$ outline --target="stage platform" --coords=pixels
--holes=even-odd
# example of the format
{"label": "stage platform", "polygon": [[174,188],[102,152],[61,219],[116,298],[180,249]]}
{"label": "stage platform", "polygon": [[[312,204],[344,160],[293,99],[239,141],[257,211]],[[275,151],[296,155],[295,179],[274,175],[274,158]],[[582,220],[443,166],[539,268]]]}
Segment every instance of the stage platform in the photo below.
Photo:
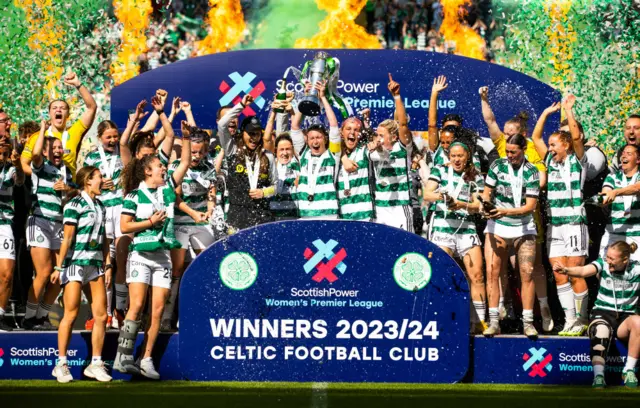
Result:
{"label": "stage platform", "polygon": [[[519,335],[504,335],[490,339],[479,336],[471,337],[469,346],[471,358],[468,371],[462,382],[475,383],[551,384],[590,384],[592,380],[591,364],[589,358],[589,341],[587,337],[571,338],[555,336],[541,336],[535,341]],[[32,332],[17,330],[9,333],[0,333],[0,379],[51,379],[51,371],[56,359],[57,349],[57,332]],[[154,359],[162,378],[168,380],[179,380],[186,379],[179,367],[179,333],[161,333],[156,344]],[[91,333],[87,331],[74,331],[67,358],[74,378],[82,378],[81,371],[91,360]],[[618,342],[612,345],[607,370],[607,382],[612,385],[620,383],[626,348]],[[104,348],[104,359],[111,366],[117,347],[118,331],[109,331],[106,336]],[[129,380],[131,376],[113,372],[114,379]],[[441,350],[441,354],[455,353],[455,350]],[[254,381],[269,381],[256,375]],[[317,381],[324,382],[321,369]],[[144,338],[141,333],[138,338],[138,347]],[[234,373],[229,373],[229,381],[234,380]],[[211,365],[217,364],[212,358]],[[318,366],[324,364],[320,359]],[[423,363],[417,360],[415,364]]]}

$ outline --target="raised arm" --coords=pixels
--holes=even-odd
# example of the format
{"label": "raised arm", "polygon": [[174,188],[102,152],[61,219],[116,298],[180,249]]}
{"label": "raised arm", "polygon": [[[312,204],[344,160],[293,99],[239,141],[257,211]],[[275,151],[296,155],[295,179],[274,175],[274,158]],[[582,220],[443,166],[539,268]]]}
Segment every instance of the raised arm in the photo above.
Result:
{"label": "raised arm", "polygon": [[[274,109],[273,104],[264,130],[263,137],[263,145],[266,150],[270,151],[275,154],[275,141],[272,135],[276,114],[273,109]],[[279,107],[279,104],[275,105]]]}
{"label": "raised arm", "polygon": [[479,92],[481,100],[481,105],[483,118],[488,128],[489,133],[491,138],[494,142],[502,135],[502,133],[489,103],[488,96],[488,87],[480,87]]}
{"label": "raised arm", "polygon": [[180,106],[181,109],[185,114],[187,121],[187,122],[190,126],[195,127],[197,126],[195,119],[193,115],[192,108],[189,102],[185,101],[181,101]]}
{"label": "raised arm", "polygon": [[412,138],[411,133],[408,127],[408,121],[406,112],[405,107],[400,94],[400,85],[394,81],[391,74],[389,72],[389,79],[388,88],[390,92],[394,98],[395,104],[395,109],[399,126],[399,136],[401,143],[405,146],[410,146],[412,142]]}
{"label": "raised arm", "polygon": [[[147,121],[141,130],[142,132],[151,131],[155,131],[158,123],[159,119],[157,112],[153,112],[149,117]],[[167,91],[162,89],[158,89],[155,96],[159,98],[164,106],[166,102],[168,95]]]}
{"label": "raised arm", "polygon": [[448,87],[446,76],[441,75],[434,79],[431,93],[428,118],[428,126],[429,150],[433,152],[437,149],[439,142],[437,119],[437,106],[439,93]]}
{"label": "raised arm", "polygon": [[220,141],[221,146],[225,151],[229,151],[230,145],[233,141],[232,135],[229,133],[228,128],[229,123],[234,119],[238,117],[245,107],[253,102],[253,98],[250,94],[246,94],[241,101],[226,112],[220,119],[217,124],[218,128],[218,134]]}
{"label": "raised arm", "polygon": [[164,104],[158,96],[154,96],[151,101],[153,107],[155,112],[160,119],[165,136],[161,149],[163,154],[168,158],[170,158],[172,153],[174,138],[174,132],[172,126],[164,112]]}
{"label": "raised arm", "polygon": [[537,152],[540,157],[543,158],[545,157],[548,151],[548,147],[543,139],[543,130],[548,116],[560,110],[561,106],[560,102],[554,102],[551,106],[547,107],[542,113],[539,118],[532,133],[532,141]]}
{"label": "raised arm", "polygon": [[41,122],[41,127],[32,152],[32,159],[31,164],[32,162],[33,167],[38,168],[41,166],[44,160],[43,156],[44,142],[45,138],[45,134],[47,127],[47,122],[43,120]]}
{"label": "raised arm", "polygon": [[172,178],[176,186],[180,186],[189,167],[191,160],[191,152],[190,139],[189,126],[186,121],[181,121],[182,137],[182,148],[180,160],[180,163],[174,172]]}
{"label": "raised arm", "polygon": [[573,108],[577,99],[574,95],[570,95],[564,100],[563,105],[568,122],[569,127],[572,139],[573,148],[575,152],[578,159],[582,160],[585,151],[583,142],[578,125],[574,115]]}
{"label": "raised arm", "polygon": [[119,143],[120,145],[120,154],[124,167],[128,164],[132,158],[133,154],[129,147],[129,141],[132,134],[142,118],[149,113],[144,111],[147,103],[146,100],[142,100],[137,106],[135,112],[129,115],[129,117],[126,128],[121,136]]}
{"label": "raised arm", "polygon": [[64,83],[70,86],[74,86],[78,91],[85,105],[86,109],[81,116],[80,120],[86,129],[90,128],[92,126],[97,110],[97,104],[90,91],[80,81],[78,77],[75,73],[71,72],[64,76]]}

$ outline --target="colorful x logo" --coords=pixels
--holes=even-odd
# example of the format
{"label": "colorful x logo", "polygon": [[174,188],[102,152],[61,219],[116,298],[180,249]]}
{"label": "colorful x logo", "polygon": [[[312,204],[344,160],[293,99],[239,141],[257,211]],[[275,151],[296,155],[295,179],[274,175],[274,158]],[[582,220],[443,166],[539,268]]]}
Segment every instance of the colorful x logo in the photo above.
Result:
{"label": "colorful x logo", "polygon": [[[331,283],[337,280],[338,276],[334,274],[333,270],[336,269],[343,275],[346,270],[347,266],[342,262],[347,255],[346,251],[343,247],[335,254],[333,250],[339,244],[334,240],[330,240],[326,243],[319,239],[312,242],[318,251],[315,254],[310,248],[306,248],[304,252],[304,256],[307,261],[304,266],[304,270],[308,275],[315,267],[318,271],[312,278],[315,282],[320,282],[325,278]],[[325,258],[328,262],[324,263]]]}
{"label": "colorful x logo", "polygon": [[[225,95],[219,100],[220,106],[225,106],[231,104],[236,104],[242,100],[241,94],[250,94],[254,99],[255,104],[261,109],[264,107],[265,101],[260,95],[264,92],[265,88],[263,81],[261,81],[254,87],[252,87],[251,83],[257,76],[251,72],[247,72],[243,77],[237,71],[229,75],[229,77],[233,82],[232,88],[224,79],[219,86],[220,91]],[[251,116],[257,114],[249,105],[241,112],[246,116]]]}

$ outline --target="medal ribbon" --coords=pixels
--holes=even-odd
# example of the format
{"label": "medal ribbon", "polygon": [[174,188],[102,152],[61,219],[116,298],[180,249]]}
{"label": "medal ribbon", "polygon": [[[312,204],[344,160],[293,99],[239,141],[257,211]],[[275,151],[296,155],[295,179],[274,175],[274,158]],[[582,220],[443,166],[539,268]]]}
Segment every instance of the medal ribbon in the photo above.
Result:
{"label": "medal ribbon", "polygon": [[[626,195],[622,196],[624,204],[625,216],[630,215],[631,211],[631,207],[635,197],[634,195]],[[638,178],[638,172],[635,173],[630,181],[628,181],[626,175],[622,171],[622,178],[621,183],[623,188],[636,183]]]}
{"label": "medal ribbon", "polygon": [[257,189],[259,174],[260,161],[257,153],[252,165],[249,158],[245,156],[245,167],[248,173],[248,177],[249,181],[250,189]]}
{"label": "medal ribbon", "polygon": [[522,196],[523,176],[524,162],[523,162],[515,175],[511,163],[508,163],[507,166],[509,174],[509,178],[511,182],[513,199],[514,201],[514,208],[522,207]]}
{"label": "medal ribbon", "polygon": [[115,169],[118,161],[118,157],[117,153],[111,155],[111,157],[107,158],[105,151],[102,145],[100,143],[98,146],[98,151],[100,155],[101,161],[101,165],[100,167],[106,177],[113,180],[113,174],[115,173]]}
{"label": "medal ribbon", "polygon": [[91,230],[90,237],[90,248],[94,249],[93,247],[99,242],[100,236],[100,228],[103,222],[103,215],[91,198],[85,191],[81,191],[81,196],[85,201],[90,210],[95,213],[95,217],[94,224]]}

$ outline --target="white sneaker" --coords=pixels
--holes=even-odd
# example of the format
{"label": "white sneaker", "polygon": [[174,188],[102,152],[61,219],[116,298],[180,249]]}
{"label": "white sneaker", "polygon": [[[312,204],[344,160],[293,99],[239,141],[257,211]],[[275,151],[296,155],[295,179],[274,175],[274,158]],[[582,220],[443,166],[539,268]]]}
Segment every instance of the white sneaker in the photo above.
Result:
{"label": "white sneaker", "polygon": [[95,379],[100,382],[108,382],[112,380],[112,378],[107,372],[106,365],[102,361],[98,363],[93,363],[86,367],[84,371],[84,375],[89,378]]}
{"label": "white sneaker", "polygon": [[159,380],[161,375],[157,372],[151,359],[143,359],[139,361],[140,370],[140,374],[145,377],[155,380]]}
{"label": "white sneaker", "polygon": [[484,330],[483,335],[486,337],[495,337],[493,336],[498,335],[502,332],[499,325],[499,321],[493,320],[489,323],[489,326]]}
{"label": "white sneaker", "polygon": [[63,364],[65,365],[56,365],[53,370],[52,372],[52,376],[56,378],[59,383],[67,383],[72,382],[73,378],[70,372],[67,364]]}
{"label": "white sneaker", "polygon": [[523,331],[524,335],[530,339],[534,339],[538,337],[538,333],[533,324],[534,323],[527,322],[523,322]]}
{"label": "white sneaker", "polygon": [[566,319],[565,324],[563,328],[558,334],[561,336],[568,336],[571,334],[569,334],[572,328],[577,321],[577,319]]}
{"label": "white sneaker", "polygon": [[541,308],[542,324],[542,330],[545,332],[550,332],[553,330],[554,326],[554,322],[552,317],[551,312],[549,307],[543,307],[545,308]]}
{"label": "white sneaker", "polygon": [[582,319],[578,319],[573,325],[567,333],[566,336],[573,337],[577,337],[581,336],[587,331],[588,327],[589,326],[580,320]]}

